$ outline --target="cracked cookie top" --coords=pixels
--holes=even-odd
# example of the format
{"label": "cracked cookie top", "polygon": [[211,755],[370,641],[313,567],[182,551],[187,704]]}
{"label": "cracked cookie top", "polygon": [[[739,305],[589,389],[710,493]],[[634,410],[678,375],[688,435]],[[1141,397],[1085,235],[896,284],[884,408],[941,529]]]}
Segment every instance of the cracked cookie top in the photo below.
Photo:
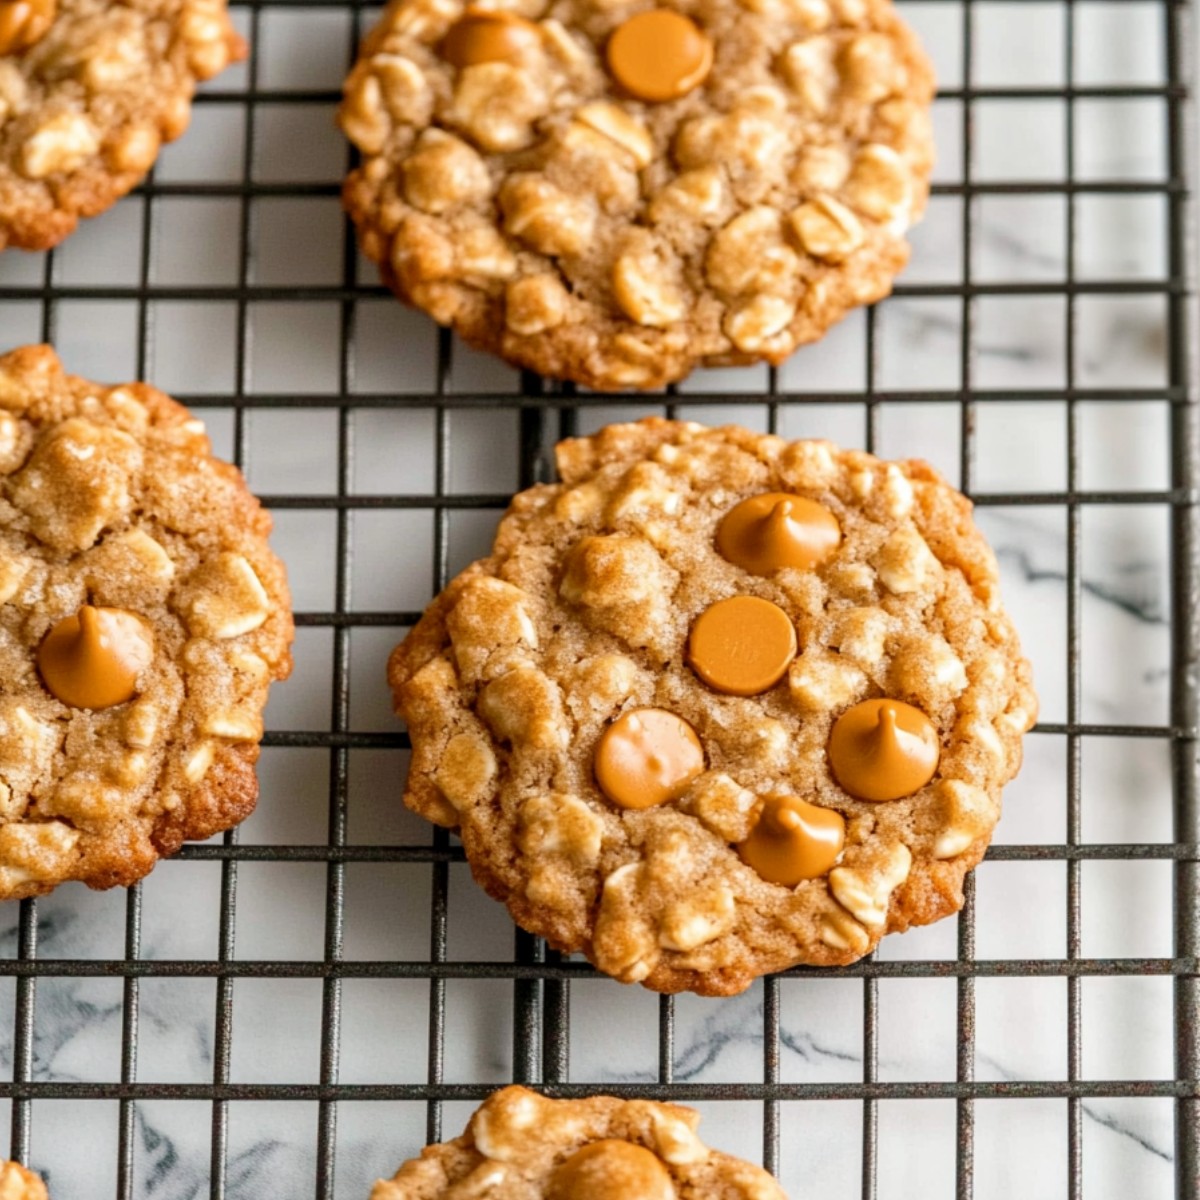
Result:
{"label": "cracked cookie top", "polygon": [[245,45],[230,24],[224,0],[0,0],[0,250],[7,245],[33,250],[50,248],[74,230],[79,218],[96,215],[132,189],[152,166],[162,143],[177,138],[187,127],[194,88],[246,54]]}
{"label": "cracked cookie top", "polygon": [[578,1100],[552,1100],[517,1085],[494,1092],[472,1116],[462,1137],[425,1148],[419,1157],[403,1164],[393,1179],[376,1183],[370,1200],[437,1200],[484,1195],[503,1200],[786,1200],[776,1180],[760,1167],[706,1147],[696,1133],[700,1118],[694,1110],[678,1105],[601,1096]]}
{"label": "cracked cookie top", "polygon": [[235,468],[212,458],[202,423],[176,402],[143,383],[107,387],[65,374],[52,349],[39,345],[0,356],[0,674],[6,682],[0,700],[0,899],[38,895],[69,879],[103,887],[132,883],[187,839],[204,838],[233,826],[252,811],[258,794],[255,770],[268,684],[289,674],[292,625],[284,568],[266,545],[271,523]]}
{"label": "cracked cookie top", "polygon": [[493,0],[467,8],[461,0],[392,0],[346,82],[340,124],[363,155],[343,193],[365,249],[398,294],[475,343],[527,368],[604,389],[660,387],[700,363],[779,362],[799,345],[817,338],[852,307],[882,298],[909,255],[904,233],[925,207],[932,161],[930,66],[888,0],[672,0],[657,9],[635,0]]}
{"label": "cracked cookie top", "polygon": [[1037,715],[1029,668],[1000,600],[995,559],[971,518],[971,504],[921,461],[889,463],[828,444],[649,418],[558,446],[559,482],[518,494],[498,531],[492,554],[453,580],[391,658],[389,677],[414,745],[405,803],[431,820],[460,832],[474,875],[523,925],[617,978],[668,991],[735,993],[764,973],[799,963],[846,964],[869,952],[884,934],[935,920],[961,907],[963,876],[981,859],[999,815],[1001,788],[1020,767],[1021,738]]}

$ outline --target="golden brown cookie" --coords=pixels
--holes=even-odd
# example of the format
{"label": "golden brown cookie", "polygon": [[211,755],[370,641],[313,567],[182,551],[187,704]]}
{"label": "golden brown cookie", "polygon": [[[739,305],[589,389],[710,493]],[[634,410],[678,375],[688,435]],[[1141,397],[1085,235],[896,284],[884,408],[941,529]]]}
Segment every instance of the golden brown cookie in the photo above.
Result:
{"label": "golden brown cookie", "polygon": [[187,127],[195,85],[213,76],[246,54],[245,44],[229,22],[225,0],[143,0],[113,4],[102,0],[0,0],[0,251],[7,245],[34,250],[49,248],[73,231],[79,219],[100,213],[133,188],[152,166],[162,143],[177,138]]}
{"label": "golden brown cookie", "polygon": [[777,1181],[760,1167],[705,1146],[696,1133],[700,1118],[694,1110],[678,1105],[601,1096],[578,1100],[552,1100],[518,1085],[495,1091],[474,1114],[461,1138],[425,1147],[419,1157],[404,1163],[392,1179],[378,1181],[369,1200],[439,1200],[484,1194],[497,1200],[787,1200]]}
{"label": "golden brown cookie", "polygon": [[235,468],[212,458],[202,423],[170,398],[143,383],[106,387],[66,374],[51,348],[36,345],[0,357],[0,676],[6,681],[0,700],[0,899],[39,895],[70,879],[101,888],[132,883],[184,842],[228,829],[252,812],[258,792],[255,770],[268,684],[288,676],[293,628],[284,568],[267,546],[271,522]]}
{"label": "golden brown cookie", "polygon": [[[559,482],[518,494],[498,531],[492,555],[468,568],[435,601],[390,660],[390,680],[414,747],[405,803],[434,822],[459,831],[475,877],[525,927],[566,951],[582,951],[604,972],[663,991],[738,992],[759,975],[799,963],[844,965],[869,952],[884,934],[939,919],[962,906],[962,877],[981,859],[999,815],[1001,789],[1020,767],[1022,737],[1037,715],[1028,666],[1001,605],[995,559],[971,518],[971,504],[921,461],[890,463],[830,444],[650,419],[559,444]],[[752,617],[728,622],[720,605],[754,599]],[[791,623],[796,639],[780,638],[776,609]]]}
{"label": "golden brown cookie", "polygon": [[340,123],[363,156],[343,192],[363,245],[393,291],[473,343],[525,368],[603,389],[652,388],[683,377],[696,365],[780,361],[856,307],[883,298],[910,254],[905,232],[925,208],[933,155],[929,108],[934,88],[931,66],[888,0],[666,0],[657,8],[625,0],[493,0],[468,6],[461,0],[391,0],[346,83]]}
{"label": "golden brown cookie", "polygon": [[47,1190],[41,1178],[18,1163],[9,1161],[0,1163],[0,1200],[48,1200]]}

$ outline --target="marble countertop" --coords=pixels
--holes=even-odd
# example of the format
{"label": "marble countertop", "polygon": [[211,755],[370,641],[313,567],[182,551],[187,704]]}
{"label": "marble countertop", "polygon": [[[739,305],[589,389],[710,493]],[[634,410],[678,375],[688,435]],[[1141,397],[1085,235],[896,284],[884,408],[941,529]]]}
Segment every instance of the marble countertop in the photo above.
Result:
{"label": "marble countertop", "polygon": [[[1006,599],[1034,666],[1046,725],[1068,717],[1067,594],[1068,385],[1119,396],[1075,406],[1079,490],[1147,494],[1170,487],[1166,298],[1161,288],[1078,294],[1069,312],[1063,281],[1161,283],[1168,273],[1164,195],[1081,190],[1070,251],[1063,191],[987,189],[975,202],[967,248],[960,194],[934,196],[899,294],[877,309],[875,389],[908,398],[878,407],[874,449],[885,456],[921,455],[983,500],[978,516],[999,555]],[[1165,179],[1164,4],[1153,0],[1075,0],[1072,53],[1061,1],[973,3],[970,78],[977,89],[1039,88],[1035,98],[975,98],[970,176],[976,183],[1079,181]],[[1079,720],[1100,725],[1167,723],[1170,650],[1168,505],[1134,501],[1081,508]],[[878,1006],[878,1078],[886,1083],[954,1081],[957,1069],[957,984],[953,978],[858,980],[814,976],[780,982],[780,1080],[829,1086],[864,1078],[864,1004]],[[250,292],[247,392],[305,394],[302,409],[248,408],[244,463],[261,494],[336,495],[338,412],[318,398],[338,391],[338,299],[259,300]],[[149,304],[147,378],[179,395],[231,395],[238,305],[186,291],[237,284],[238,199],[168,193],[156,202],[150,284],[170,291]],[[346,162],[329,103],[274,105],[266,94],[256,106],[255,179],[287,186],[254,202],[251,287],[337,288],[345,234],[332,188]],[[56,343],[72,369],[96,378],[131,378],[138,367],[138,303],[89,297],[88,289],[138,283],[141,197],[92,222],[57,255]],[[1068,1071],[1068,988],[1063,976],[992,976],[975,982],[975,1074],[980,1081],[1064,1081]],[[1166,738],[1089,736],[1082,740],[1082,842],[1158,844],[1172,840],[1170,770]],[[1081,980],[1083,1080],[1171,1080],[1173,993],[1166,974]],[[321,980],[260,977],[235,982],[229,1076],[234,1082],[311,1084],[320,1081]],[[1083,1187],[1088,1200],[1164,1200],[1174,1194],[1173,1106],[1168,1098],[1095,1098],[1082,1101]],[[1056,1200],[1067,1195],[1067,1100],[1006,1098],[975,1103],[975,1197]],[[121,1078],[122,982],[114,977],[40,979],[33,1019],[35,1081],[108,1084]],[[351,1084],[422,1083],[428,1078],[428,981],[347,979],[342,988],[340,1081]],[[976,871],[976,956],[981,960],[1060,959],[1068,955],[1067,866],[1061,861],[998,860]],[[1170,958],[1172,868],[1169,860],[1083,862],[1079,954],[1086,958]],[[861,311],[780,370],[779,432],[864,445],[867,323]],[[326,866],[245,861],[237,869],[236,959],[321,961],[325,945]],[[658,1080],[660,999],[598,979],[571,984],[570,1080],[591,1085]],[[230,1104],[226,1198],[314,1196],[318,1104],[280,1099]],[[346,960],[428,961],[430,865],[355,863],[345,869]],[[418,610],[434,590],[431,510],[363,508],[352,516],[351,610]],[[862,1194],[863,1103],[849,1099],[808,1099],[780,1105],[780,1175],[792,1200],[840,1200]],[[494,392],[500,403],[450,412],[448,491],[505,495],[516,487],[517,410],[502,403],[519,382],[510,370],[456,346],[449,391]],[[55,1200],[103,1200],[116,1195],[119,1113],[116,1100],[36,1100],[31,1109],[31,1162],[49,1175]],[[216,986],[211,978],[149,978],[139,985],[138,1081],[204,1085],[213,1080]],[[210,1195],[212,1104],[202,1099],[140,1101],[133,1110],[132,1199],[189,1200]],[[733,1000],[675,1000],[674,1081],[705,1085],[763,1081],[764,983]],[[878,1102],[878,1200],[955,1196],[956,1103],[947,1098]],[[141,888],[143,958],[212,960],[219,949],[221,863],[196,859],[163,863]],[[259,89],[337,89],[352,41],[348,8],[265,5],[256,42]],[[241,845],[323,845],[328,835],[329,751],[279,744],[263,752],[261,806],[239,833]],[[446,983],[445,1081],[484,1085],[512,1079],[512,982],[455,978]],[[433,494],[434,411],[412,407],[355,411],[352,494]],[[338,1105],[336,1197],[356,1200],[425,1142],[425,1103],[353,1100]],[[405,394],[433,386],[434,327],[382,296],[357,303],[353,391]],[[1067,747],[1064,735],[1042,731],[1027,738],[1027,765],[1007,793],[998,845],[1060,844],[1067,839]],[[430,831],[398,804],[405,753],[367,746],[349,752],[349,843],[427,846]],[[915,0],[902,6],[931,49],[945,94],[935,107],[941,184],[964,180],[963,6],[955,0]],[[128,897],[67,887],[37,904],[40,958],[123,958]],[[241,179],[245,105],[201,103],[188,138],[165,151],[156,179],[169,185]],[[335,514],[331,509],[279,509],[275,545],[287,560],[300,613],[334,608]],[[330,730],[333,633],[327,625],[299,629],[295,677],[271,695],[271,732]],[[456,862],[449,869],[448,959],[510,962],[513,926]],[[360,623],[349,634],[349,728],[363,733],[395,733],[380,665],[401,629]],[[766,392],[765,369],[699,372],[676,397],[682,415],[766,427],[768,403],[723,407],[713,392]],[[0,288],[31,288],[30,298],[0,299],[4,343],[36,340],[42,327],[41,256],[0,257]],[[702,1100],[706,1137],[715,1146],[758,1160],[764,1141],[761,1103]],[[970,479],[961,480],[961,407],[963,339],[970,333],[973,388],[1046,397],[975,405]],[[884,941],[881,960],[955,959],[956,920]],[[497,512],[453,511],[448,522],[451,570],[486,549]],[[1149,95],[1076,100],[1071,156],[1061,90],[1068,72],[1080,87],[1143,86]],[[589,404],[579,428],[664,410],[662,396]],[[0,1074],[12,1068],[15,981],[0,977]],[[234,453],[234,410],[215,402],[204,413],[220,452]],[[473,1104],[453,1101],[442,1110],[446,1137],[459,1132]],[[16,956],[18,908],[8,908],[0,955]],[[982,284],[965,333],[961,284]],[[246,86],[245,66],[209,86],[210,93]],[[1043,503],[988,502],[1016,492],[1045,494]]]}

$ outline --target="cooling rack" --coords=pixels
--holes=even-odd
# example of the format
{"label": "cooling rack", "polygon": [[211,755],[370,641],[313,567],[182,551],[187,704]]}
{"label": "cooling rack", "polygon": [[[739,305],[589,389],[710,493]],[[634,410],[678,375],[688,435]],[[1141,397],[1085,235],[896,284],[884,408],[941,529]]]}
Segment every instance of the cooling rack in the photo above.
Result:
{"label": "cooling rack", "polygon": [[[1061,1153],[1023,1189],[1032,1197],[1200,1196],[1200,876],[1197,869],[1198,452],[1187,181],[1190,4],[1179,0],[910,0],[901,6],[934,45],[942,86],[935,115],[942,161],[913,267],[885,306],[859,315],[783,369],[708,373],[658,396],[600,397],[496,369],[394,303],[353,248],[335,198],[349,153],[330,125],[338,81],[375,9],[310,0],[263,0],[234,7],[256,53],[199,96],[193,128],[137,193],[53,254],[0,259],[0,323],[4,342],[54,341],[73,370],[100,378],[148,377],[196,408],[275,513],[297,591],[298,678],[271,701],[260,812],[238,832],[192,847],[118,897],[65,892],[14,908],[0,963],[9,1014],[11,1154],[45,1168],[60,1198],[354,1196],[426,1141],[455,1135],[472,1105],[507,1078],[570,1097],[599,1090],[699,1103],[710,1137],[779,1170],[792,1196],[904,1196],[916,1166],[889,1149],[937,1108],[951,1149],[928,1195],[1000,1195],[993,1164],[1022,1154],[993,1115],[1029,1103],[1062,1131]],[[1057,771],[1058,785],[1023,791],[1001,831],[1033,808],[1052,813],[1044,836],[998,843],[967,887],[964,911],[932,939],[835,971],[794,970],[758,983],[741,1007],[625,992],[476,906],[456,839],[395,815],[408,741],[386,714],[381,658],[433,592],[483,546],[512,489],[550,476],[554,440],[652,410],[793,433],[835,433],[886,454],[927,444],[988,519],[1032,522],[1034,550],[1000,554],[1007,576],[1056,580],[1057,601],[1035,591],[1022,631],[1053,646],[1037,665],[1045,704],[1030,755]],[[1163,647],[1162,703],[1106,706],[1091,694],[1096,651],[1138,659],[1141,635],[1100,647],[1084,614],[1109,585],[1088,574],[1089,525],[1113,514],[1159,517],[1168,575],[1160,605],[1108,588]],[[1098,1073],[1087,1058],[1089,986],[1133,979],[1162,983],[1174,1037],[1165,1069]],[[984,995],[1001,981],[1048,984],[1062,1034],[1058,1067],[1007,1072],[980,1065]],[[1056,912],[1018,911],[1053,928],[1047,949],[992,952],[979,941],[980,883],[1004,867],[1053,872]],[[1153,954],[1091,939],[1084,892],[1114,912],[1105,864],[1158,870],[1170,934]],[[1158,838],[1096,834],[1088,805],[1103,786],[1102,764],[1157,756],[1163,770],[1144,786],[1164,813]],[[901,985],[943,988],[929,1025],[940,1024],[945,1070],[924,1073],[894,1065],[888,1011]],[[1114,484],[1091,466],[1096,422],[1158,420],[1162,478]],[[796,1034],[790,1013],[835,984],[851,1032]],[[1091,1140],[1095,1129],[1139,1140],[1158,1174],[1114,1174]],[[159,1045],[189,1018],[160,997],[196,987],[200,1047],[182,1068]],[[64,1025],[114,1031],[95,1063],[63,1062]],[[1169,1108],[1157,1141],[1103,1106],[1128,1102]],[[1131,323],[1149,376],[1109,378]],[[307,1114],[291,1134],[242,1132],[279,1110]],[[1149,52],[1106,76],[1093,56],[1121,65],[1132,28]],[[1049,455],[1059,473],[1030,482],[1022,463]],[[628,1036],[639,1068],[605,1072]],[[836,1155],[846,1163],[834,1190],[816,1164]],[[1131,148],[1107,159],[1093,149],[1103,133]],[[1106,1038],[1134,1037],[1136,1003]],[[160,1120],[173,1105],[187,1114],[168,1137]],[[492,954],[471,931],[477,917],[495,936]],[[652,1026],[636,1035],[623,1021],[635,1008]],[[302,1036],[289,1023],[297,1004],[308,1014]],[[388,989],[364,1008],[361,988]],[[365,910],[381,929],[360,937]],[[807,1135],[806,1165],[791,1148]],[[474,1065],[454,1061],[470,1041]]]}

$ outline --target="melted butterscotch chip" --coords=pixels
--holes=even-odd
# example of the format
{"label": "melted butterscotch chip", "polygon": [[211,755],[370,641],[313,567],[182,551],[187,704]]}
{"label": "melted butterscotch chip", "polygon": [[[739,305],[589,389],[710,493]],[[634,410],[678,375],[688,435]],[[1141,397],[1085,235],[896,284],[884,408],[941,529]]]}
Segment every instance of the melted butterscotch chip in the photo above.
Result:
{"label": "melted butterscotch chip", "polygon": [[796,796],[768,797],[750,835],[736,847],[742,859],[767,881],[791,887],[803,881],[825,875],[835,864],[842,851],[845,838],[845,821],[838,812],[812,804]]}
{"label": "melted butterscotch chip", "polygon": [[834,725],[829,739],[829,760],[834,775],[845,790],[860,799],[872,801],[890,801],[909,796],[924,786],[935,774],[939,762],[940,744],[937,730],[925,714],[915,707],[894,699],[877,699],[860,702],[843,714]]}
{"label": "melted butterscotch chip", "polygon": [[18,54],[28,49],[38,42],[52,26],[56,12],[56,0],[0,0],[0,54]]}
{"label": "melted butterscotch chip", "polygon": [[551,1178],[546,1200],[674,1200],[676,1193],[669,1173],[661,1160],[652,1151],[625,1140],[607,1138],[586,1145],[563,1163]]}
{"label": "melted butterscotch chip", "polygon": [[784,568],[811,569],[826,560],[840,544],[841,532],[837,520],[828,509],[816,502],[799,496],[780,493],[767,493],[744,500],[728,512],[718,527],[716,538],[717,548],[725,559],[755,575],[765,576]]}
{"label": "melted butterscotch chip", "polygon": [[712,66],[713,50],[711,40],[687,16],[670,9],[652,9],[629,18],[613,32],[607,46],[607,63],[614,77],[626,90],[639,99],[653,102],[673,100],[685,95],[705,80]]}
{"label": "melted butterscotch chip", "polygon": [[124,703],[136,694],[139,677],[152,660],[154,653],[153,635],[143,620],[136,614],[118,609],[85,605],[76,615],[62,619],[49,631],[38,650],[38,669],[47,688],[62,702],[76,708],[101,709]]}
{"label": "melted butterscotch chip", "polygon": [[460,68],[490,62],[508,61],[520,57],[522,53],[538,45],[541,36],[537,26],[510,12],[499,10],[494,11],[471,8],[450,28],[439,48],[442,58]]}
{"label": "melted butterscotch chip", "polygon": [[677,798],[704,767],[704,753],[694,729],[680,717],[662,709],[639,709],[625,714],[606,729],[596,748],[594,766],[597,783],[608,798],[623,808],[640,809],[656,806]]}
{"label": "melted butterscotch chip", "polygon": [[699,677],[719,692],[740,696],[757,695],[773,687],[782,679],[795,655],[797,646],[795,629],[789,617],[778,605],[756,597],[738,596],[712,604],[693,624],[688,641],[688,661]]}

